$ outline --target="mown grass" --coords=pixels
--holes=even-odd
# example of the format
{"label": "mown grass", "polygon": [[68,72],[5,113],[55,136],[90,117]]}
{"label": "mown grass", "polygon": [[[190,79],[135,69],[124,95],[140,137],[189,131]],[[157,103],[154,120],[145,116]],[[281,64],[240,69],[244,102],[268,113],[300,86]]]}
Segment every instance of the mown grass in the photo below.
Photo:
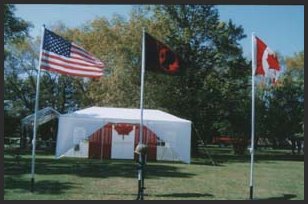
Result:
{"label": "mown grass", "polygon": [[[137,187],[136,162],[127,160],[112,160],[104,161],[84,159],[63,158],[56,160],[53,155],[37,153],[36,158],[35,188],[33,193],[30,192],[30,176],[31,154],[22,154],[19,160],[9,152],[5,152],[4,157],[4,200],[132,200],[136,199]],[[250,157],[248,154],[243,156],[236,156],[232,154],[232,149],[215,147],[207,149],[216,164],[214,166],[206,154],[193,158],[191,165],[174,162],[148,162],[146,168],[145,187],[146,187],[144,199],[149,200],[245,200],[249,198]],[[292,155],[287,151],[260,150],[256,152],[254,171],[254,199],[259,200],[304,200],[304,155]]]}

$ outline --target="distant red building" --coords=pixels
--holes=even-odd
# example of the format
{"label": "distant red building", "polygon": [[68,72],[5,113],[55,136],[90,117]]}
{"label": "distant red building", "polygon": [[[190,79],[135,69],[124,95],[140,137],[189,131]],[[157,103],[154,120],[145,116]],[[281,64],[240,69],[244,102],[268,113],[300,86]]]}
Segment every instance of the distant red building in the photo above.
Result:
{"label": "distant red building", "polygon": [[214,137],[213,138],[212,142],[213,144],[226,145],[232,145],[234,141],[234,139],[230,136],[216,136]]}

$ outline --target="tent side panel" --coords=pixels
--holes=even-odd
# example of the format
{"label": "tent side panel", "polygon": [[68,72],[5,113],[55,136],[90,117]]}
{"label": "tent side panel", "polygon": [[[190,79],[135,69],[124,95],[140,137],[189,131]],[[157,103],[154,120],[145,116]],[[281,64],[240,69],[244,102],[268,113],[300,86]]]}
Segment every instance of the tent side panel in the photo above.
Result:
{"label": "tent side panel", "polygon": [[103,158],[104,159],[111,159],[111,152],[112,136],[112,126],[113,125],[109,124],[107,125],[103,128]]}
{"label": "tent side panel", "polygon": [[95,133],[90,136],[89,143],[89,158],[92,159],[110,159],[111,157],[111,151],[112,131],[112,125],[110,124],[108,124],[101,128],[95,132]]}
{"label": "tent side panel", "polygon": [[[144,126],[143,129],[143,143],[148,145],[148,149],[147,160],[150,161],[156,161],[157,149],[157,138],[156,134],[151,131],[151,130]],[[140,136],[140,126],[138,125],[136,125],[135,134],[135,142],[134,149],[138,145]],[[135,154],[134,157],[135,161],[137,158],[137,154]]]}
{"label": "tent side panel", "polygon": [[88,154],[90,159],[100,159],[101,157],[101,133],[102,129],[100,129],[95,132],[91,137],[90,135],[89,142],[89,154]]}
{"label": "tent side panel", "polygon": [[61,156],[65,156],[65,153],[70,150],[70,149],[75,147],[75,145],[88,138],[99,129],[105,125],[106,123],[104,120],[85,117],[84,118],[80,116],[70,116],[63,115],[59,117],[58,126],[57,142],[56,151],[56,158],[60,158]]}
{"label": "tent side panel", "polygon": [[157,137],[153,132],[148,129],[147,130],[147,143],[149,147],[148,152],[148,159],[150,160],[154,160],[154,162],[157,158]]}
{"label": "tent side panel", "polygon": [[[161,140],[165,142],[165,147],[159,147],[158,151],[158,157],[162,160],[180,160],[186,163],[190,163],[191,135],[191,122],[149,122],[145,124],[151,129],[149,130],[153,131],[156,135],[158,135]],[[169,150],[167,155],[171,155],[166,157],[165,150]]]}

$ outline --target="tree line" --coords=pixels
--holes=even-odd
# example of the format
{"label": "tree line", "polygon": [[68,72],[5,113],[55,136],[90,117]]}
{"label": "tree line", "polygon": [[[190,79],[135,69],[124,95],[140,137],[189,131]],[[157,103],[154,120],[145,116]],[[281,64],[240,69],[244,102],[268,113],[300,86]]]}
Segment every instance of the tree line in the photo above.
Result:
{"label": "tree line", "polygon": [[[144,108],[159,109],[192,121],[192,154],[198,154],[197,146],[200,139],[209,144],[214,136],[223,135],[229,135],[241,141],[247,146],[250,137],[251,119],[251,61],[244,57],[239,41],[246,37],[242,27],[234,24],[231,20],[224,22],[219,19],[219,13],[216,7],[211,5],[156,5],[154,6],[136,6],[131,10],[128,20],[116,14],[110,19],[99,17],[77,28],[69,28],[60,23],[53,25],[50,29],[67,39],[80,45],[106,64],[106,75],[100,79],[94,80],[66,76],[47,72],[42,73],[41,80],[39,108],[52,107],[61,113],[65,113],[90,106],[104,106],[138,108],[140,93],[141,47],[142,28],[156,38],[170,46],[185,62],[186,72],[184,76],[172,76],[145,72]],[[266,139],[275,147],[280,147],[288,138],[294,145],[298,141],[303,140],[304,124],[304,50],[292,56],[284,57],[280,55],[280,60],[286,68],[276,85],[269,85],[265,80],[259,79],[257,84],[256,103],[256,141]],[[4,74],[4,98],[5,136],[9,137],[15,133],[19,134],[16,128],[22,118],[34,112],[36,78],[40,39],[30,39],[28,32],[32,24],[14,16],[14,5],[5,5],[5,51]]]}

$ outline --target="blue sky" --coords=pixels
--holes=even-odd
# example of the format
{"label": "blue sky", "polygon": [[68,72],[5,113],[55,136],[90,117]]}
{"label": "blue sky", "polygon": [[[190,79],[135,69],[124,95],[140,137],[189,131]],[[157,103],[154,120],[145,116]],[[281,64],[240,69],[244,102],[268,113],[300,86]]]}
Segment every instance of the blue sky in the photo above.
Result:
{"label": "blue sky", "polygon": [[232,19],[233,22],[238,25],[242,25],[247,38],[241,41],[244,51],[246,57],[249,52],[249,57],[251,54],[251,33],[255,31],[255,35],[259,37],[273,50],[278,52],[284,56],[290,56],[299,51],[304,50],[304,6],[232,6],[218,6],[221,19],[225,20]]}
{"label": "blue sky", "polygon": [[[243,48],[244,54],[247,58],[251,58],[251,32],[254,32],[259,37],[273,50],[278,52],[283,56],[291,56],[296,52],[304,50],[304,6],[281,5],[269,6],[224,5],[217,6],[222,21],[227,21],[230,19],[237,25],[242,25],[247,36],[246,38],[240,41],[240,44]],[[86,23],[91,20],[97,17],[103,17],[111,18],[113,14],[119,14],[125,18],[129,18],[129,12],[133,5],[72,5],[32,4],[20,4],[16,6],[16,16],[20,17],[31,22],[34,26],[30,34],[34,37],[39,35],[41,25],[44,24],[48,27],[60,21],[70,27],[76,27]]]}

